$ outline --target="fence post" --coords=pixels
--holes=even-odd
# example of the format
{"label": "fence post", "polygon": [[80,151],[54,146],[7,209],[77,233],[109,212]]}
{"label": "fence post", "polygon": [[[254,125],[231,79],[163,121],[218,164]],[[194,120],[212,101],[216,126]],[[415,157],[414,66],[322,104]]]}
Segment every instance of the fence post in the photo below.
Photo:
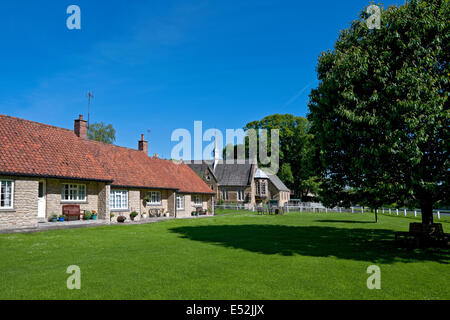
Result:
{"label": "fence post", "polygon": [[328,213],[328,209],[326,208],[325,207],[326,213]]}
{"label": "fence post", "polygon": [[384,215],[385,211],[384,208],[382,208],[382,212]]}
{"label": "fence post", "polygon": [[352,206],[351,209],[352,213],[354,213],[354,208]]}
{"label": "fence post", "polygon": [[406,218],[407,215],[407,211],[408,210],[404,209],[404,214]]}
{"label": "fence post", "polygon": [[361,208],[362,212],[363,214],[364,212],[364,207]]}
{"label": "fence post", "polygon": [[389,208],[389,214],[391,214],[391,208]]}
{"label": "fence post", "polygon": [[415,217],[417,217],[417,210],[415,210],[414,213]]}
{"label": "fence post", "polygon": [[440,219],[440,211],[437,212],[438,219]]}
{"label": "fence post", "polygon": [[399,211],[397,207],[396,212],[397,217],[399,215]]}

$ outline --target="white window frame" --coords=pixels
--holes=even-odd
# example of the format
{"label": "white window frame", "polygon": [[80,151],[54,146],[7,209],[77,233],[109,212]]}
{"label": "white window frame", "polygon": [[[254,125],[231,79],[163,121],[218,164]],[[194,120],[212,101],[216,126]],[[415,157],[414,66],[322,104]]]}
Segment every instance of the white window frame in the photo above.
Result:
{"label": "white window frame", "polygon": [[[63,202],[71,203],[82,202],[86,202],[87,198],[87,188],[86,184],[68,183],[64,183],[63,185],[62,183],[61,200]],[[80,199],[80,192],[81,186],[84,190],[84,197]],[[73,198],[71,200],[71,190],[72,192],[76,191],[76,197],[74,197],[75,192],[72,195]],[[68,189],[68,197],[67,199],[65,198],[66,194],[66,186]]]}
{"label": "white window frame", "polygon": [[[182,195],[178,194],[176,197],[176,209],[179,210],[184,210],[184,204],[185,202],[184,195]],[[181,203],[181,207],[180,205]]]}
{"label": "white window frame", "polygon": [[[1,180],[0,181],[0,194],[1,192],[1,188],[4,183],[5,185],[5,201],[6,199],[6,195],[8,195],[10,196],[9,203],[10,201],[10,205],[8,206],[1,206],[1,202],[0,205],[0,210],[3,209],[13,209],[14,207],[14,182],[13,180],[3,179]],[[11,183],[11,187],[10,194],[7,193],[6,190],[6,185],[7,183]],[[0,196],[1,198],[1,193]]]}
{"label": "white window frame", "polygon": [[[150,200],[148,203],[150,205],[161,205],[161,192],[159,191],[150,191],[148,193]],[[158,199],[160,200],[154,201],[154,195],[156,199]]]}
{"label": "white window frame", "polygon": [[202,200],[200,195],[195,195],[193,196],[194,200],[194,202],[193,200],[195,206],[201,206],[202,204]]}
{"label": "white window frame", "polygon": [[[110,192],[110,210],[128,210],[128,190],[118,189],[111,189]],[[120,199],[117,203],[117,195],[119,195],[120,193]],[[118,202],[120,204],[117,206]],[[125,199],[122,198],[125,196]]]}
{"label": "white window frame", "polygon": [[240,201],[244,201],[245,199],[245,194],[243,190],[238,190],[237,193],[237,200]]}
{"label": "white window frame", "polygon": [[222,190],[222,200],[228,201],[227,200],[229,199],[228,190]]}

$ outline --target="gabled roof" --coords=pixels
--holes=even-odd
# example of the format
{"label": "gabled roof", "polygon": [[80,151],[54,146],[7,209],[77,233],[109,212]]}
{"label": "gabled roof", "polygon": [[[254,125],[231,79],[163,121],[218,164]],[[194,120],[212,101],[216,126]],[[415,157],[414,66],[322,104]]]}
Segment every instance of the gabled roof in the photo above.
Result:
{"label": "gabled roof", "polygon": [[270,174],[267,174],[269,178],[269,179],[275,187],[276,188],[280,191],[283,191],[290,192],[290,189],[282,182],[278,176]]}
{"label": "gabled roof", "polygon": [[103,143],[95,141],[87,140],[85,142],[91,152],[101,164],[104,169],[112,176],[114,180],[112,186],[151,188],[160,189],[172,189],[187,193],[201,193],[212,194],[214,193],[198,175],[185,164],[181,163],[176,163],[170,160],[149,157],[144,152],[136,150]]}
{"label": "gabled roof", "polygon": [[235,163],[231,164],[223,163],[218,163],[214,169],[214,172],[218,180],[218,184],[222,186],[247,186],[251,184],[253,172],[254,165],[249,163],[241,164]]}
{"label": "gabled roof", "polygon": [[132,149],[79,138],[73,131],[16,118],[0,115],[0,174],[78,179],[111,182],[112,186],[166,189],[172,189],[180,192],[214,194],[207,184],[199,177],[186,164],[177,164],[169,160],[148,157],[144,152]]}
{"label": "gabled roof", "polygon": [[269,179],[269,177],[264,171],[259,168],[258,168],[255,174],[255,177],[253,178],[260,179]]}
{"label": "gabled roof", "polygon": [[203,177],[204,173],[207,171],[211,174],[212,178],[217,182],[218,182],[217,178],[215,175],[210,162],[208,161],[202,161],[202,163],[194,163],[193,161],[191,162],[186,162],[186,166],[187,165],[195,172],[201,177]]}
{"label": "gabled roof", "polygon": [[90,153],[85,143],[70,130],[65,129],[42,124],[8,116],[0,115],[0,174],[23,175],[41,177],[69,178],[102,181],[110,181],[113,179],[96,160],[94,156]]}

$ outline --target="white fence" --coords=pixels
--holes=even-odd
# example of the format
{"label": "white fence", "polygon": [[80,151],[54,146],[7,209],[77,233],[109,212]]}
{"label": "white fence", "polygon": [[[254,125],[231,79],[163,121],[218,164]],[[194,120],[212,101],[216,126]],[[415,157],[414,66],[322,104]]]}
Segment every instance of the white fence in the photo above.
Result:
{"label": "white fence", "polygon": [[[323,212],[327,213],[329,212],[333,212],[364,213],[368,213],[372,212],[371,209],[363,207],[357,206],[348,208],[338,207],[331,208],[327,208],[320,203],[299,203],[296,205],[285,205],[283,209],[287,212],[312,212],[316,213]],[[394,215],[399,216],[412,216],[417,217],[421,215],[421,209],[393,208],[380,208],[379,213]],[[248,210],[255,211],[256,208],[248,204],[226,204],[222,205],[215,205],[215,209],[236,210]],[[433,213],[439,220],[443,214],[444,215],[450,216],[450,210],[433,210]]]}
{"label": "white fence", "polygon": [[253,210],[248,205],[240,204],[225,204],[223,205],[216,205],[214,206],[215,210],[219,209],[236,210]]}
{"label": "white fence", "polygon": [[[372,212],[370,208],[359,207],[341,208],[343,207],[326,208],[321,205],[305,205],[307,206],[301,204],[296,206],[285,206],[286,212],[301,212],[305,211],[314,212],[339,212],[364,213],[368,213]],[[391,208],[380,208],[379,213],[394,215],[401,216],[399,215],[408,216],[412,216],[417,217],[421,215],[421,209]],[[439,219],[441,219],[441,216],[444,215],[450,216],[450,210],[441,210],[437,209],[433,210],[433,214]]]}

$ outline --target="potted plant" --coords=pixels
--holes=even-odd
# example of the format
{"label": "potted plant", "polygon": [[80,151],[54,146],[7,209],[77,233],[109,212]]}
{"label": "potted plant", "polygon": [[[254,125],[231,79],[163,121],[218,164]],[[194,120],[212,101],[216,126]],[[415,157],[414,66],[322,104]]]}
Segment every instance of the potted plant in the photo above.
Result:
{"label": "potted plant", "polygon": [[135,217],[139,215],[138,214],[136,211],[134,211],[130,213],[130,217],[133,222],[135,218]]}
{"label": "potted plant", "polygon": [[142,216],[143,219],[147,219],[148,218],[148,214],[145,212],[143,212],[141,216]]}
{"label": "potted plant", "polygon": [[126,219],[126,217],[122,215],[119,215],[117,218],[117,222],[122,223],[124,223]]}
{"label": "potted plant", "polygon": [[112,221],[113,217],[114,219],[115,214],[111,212],[110,213],[110,221]]}
{"label": "potted plant", "polygon": [[57,222],[58,216],[56,214],[52,214],[50,218],[50,221],[53,222]]}
{"label": "potted plant", "polygon": [[98,215],[96,211],[94,209],[92,212],[92,220],[97,220]]}
{"label": "potted plant", "polygon": [[85,210],[84,219],[86,220],[90,220],[92,218],[92,214],[91,211],[87,210],[86,212]]}
{"label": "potted plant", "polygon": [[60,215],[58,218],[58,219],[60,222],[64,222],[65,220],[65,216],[64,215]]}

